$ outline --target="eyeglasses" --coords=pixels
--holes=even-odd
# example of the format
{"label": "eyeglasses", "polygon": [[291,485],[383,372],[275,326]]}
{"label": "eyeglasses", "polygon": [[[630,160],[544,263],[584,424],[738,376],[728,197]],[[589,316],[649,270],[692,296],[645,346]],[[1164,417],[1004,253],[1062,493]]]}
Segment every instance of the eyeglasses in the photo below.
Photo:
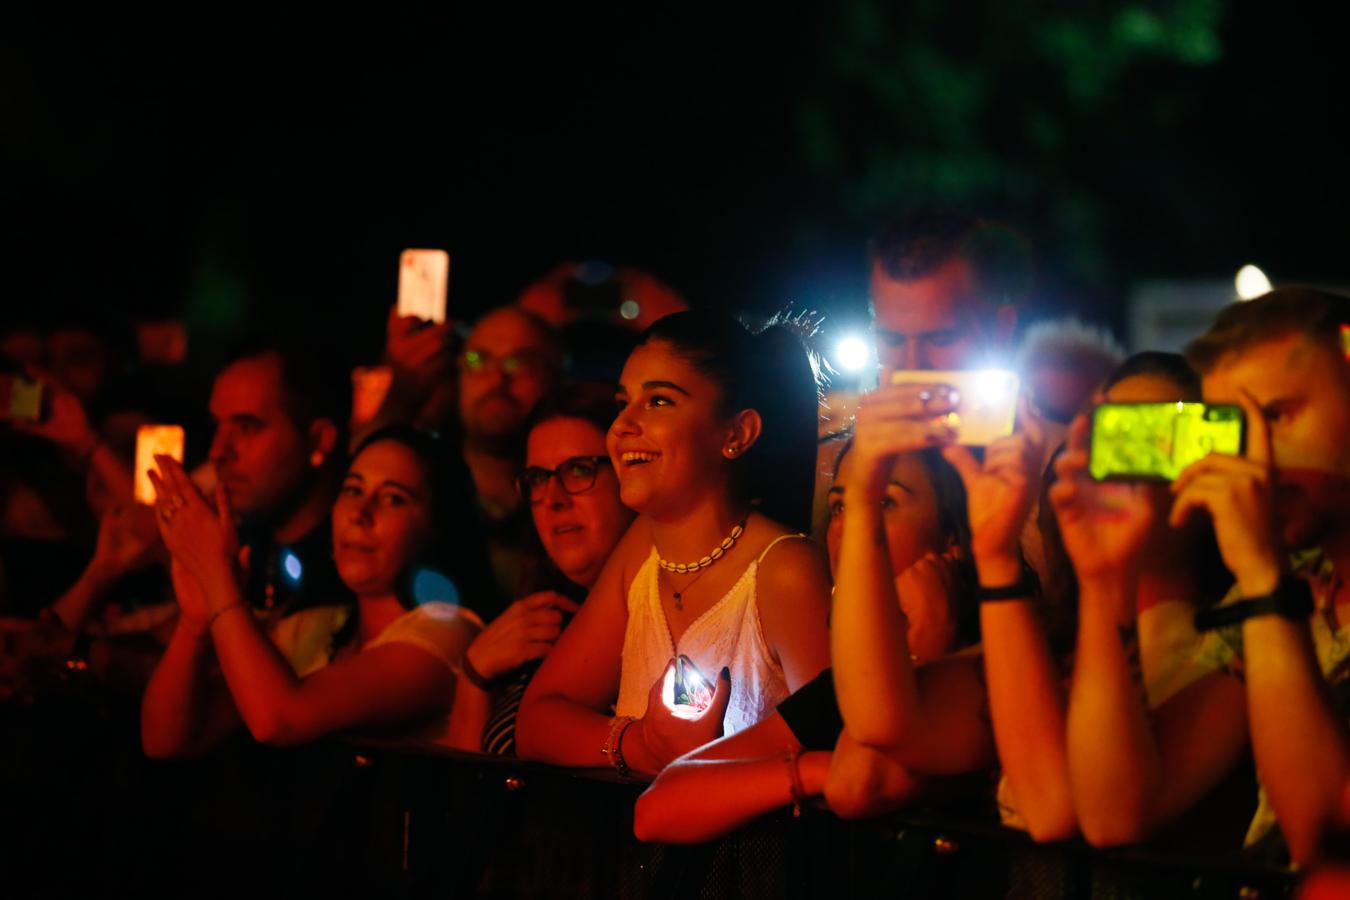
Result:
{"label": "eyeglasses", "polygon": [[519,373],[537,373],[548,367],[544,354],[531,350],[521,350],[498,358],[486,350],[471,349],[464,352],[459,359],[460,369],[469,374],[481,374],[490,369],[495,363],[504,374],[511,375]]}
{"label": "eyeglasses", "polygon": [[581,494],[593,488],[600,466],[611,462],[608,456],[580,456],[566,459],[555,470],[534,466],[526,467],[516,479],[517,490],[523,498],[527,498],[532,505],[543,501],[549,479],[556,475],[564,492],[570,495]]}

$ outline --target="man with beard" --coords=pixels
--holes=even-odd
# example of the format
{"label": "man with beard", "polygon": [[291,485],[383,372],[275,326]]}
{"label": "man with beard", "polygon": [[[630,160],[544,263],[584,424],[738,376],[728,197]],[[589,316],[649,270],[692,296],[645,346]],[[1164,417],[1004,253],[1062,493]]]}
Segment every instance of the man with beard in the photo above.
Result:
{"label": "man with beard", "polygon": [[1079,642],[1068,719],[1069,768],[1082,831],[1094,845],[1134,843],[1181,814],[1213,788],[1238,763],[1250,741],[1261,783],[1258,809],[1246,836],[1247,847],[1279,852],[1279,836],[1296,864],[1316,858],[1320,836],[1350,778],[1350,590],[1343,576],[1350,568],[1350,376],[1346,336],[1350,331],[1350,299],[1305,288],[1284,288],[1224,310],[1207,333],[1188,347],[1187,358],[1202,375],[1205,401],[1241,404],[1246,418],[1246,448],[1242,456],[1213,454],[1187,468],[1173,485],[1172,526],[1205,512],[1213,522],[1220,552],[1236,583],[1221,605],[1196,617],[1209,632],[1194,657],[1193,683],[1149,715],[1140,690],[1131,571],[1119,572],[1118,599],[1081,605]]}
{"label": "man with beard", "polygon": [[530,527],[528,508],[523,506],[514,484],[524,462],[525,423],[538,402],[557,387],[563,368],[563,351],[557,336],[549,326],[534,315],[518,308],[506,307],[489,312],[477,322],[465,342],[459,358],[459,408],[464,457],[473,478],[481,512],[487,528],[493,572],[504,597],[517,596],[528,557],[525,550]]}

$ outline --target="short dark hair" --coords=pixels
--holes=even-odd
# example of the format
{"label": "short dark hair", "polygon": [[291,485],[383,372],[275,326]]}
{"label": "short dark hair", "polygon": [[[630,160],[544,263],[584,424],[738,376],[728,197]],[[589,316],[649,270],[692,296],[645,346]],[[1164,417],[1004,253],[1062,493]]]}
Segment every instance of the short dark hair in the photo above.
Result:
{"label": "short dark hair", "polygon": [[[337,427],[340,436],[345,434],[351,410],[351,378],[349,369],[342,366],[338,358],[315,340],[313,335],[303,338],[293,335],[259,334],[246,337],[232,347],[221,368],[248,359],[275,356],[280,364],[284,407],[294,423],[303,430],[316,420],[327,419]],[[345,445],[345,441],[340,439],[339,446]]]}
{"label": "short dark hair", "polygon": [[969,242],[981,224],[977,218],[956,211],[922,208],[890,223],[877,233],[869,244],[869,259],[872,264],[879,265],[890,278],[901,281],[912,281],[928,276],[952,260],[966,256]]}
{"label": "short dark hair", "polygon": [[1176,399],[1189,400],[1199,400],[1201,396],[1200,376],[1182,355],[1163,351],[1143,351],[1130,356],[1120,363],[1103,382],[1102,389],[1108,390],[1125,379],[1136,376],[1150,376],[1164,378],[1178,387],[1181,395]]}
{"label": "short dark hair", "polygon": [[1291,286],[1276,289],[1252,300],[1233,303],[1220,312],[1206,333],[1193,341],[1184,349],[1186,359],[1201,375],[1211,371],[1228,355],[1273,339],[1298,334],[1341,352],[1341,328],[1350,324],[1350,298],[1311,287]]}
{"label": "short dark hair", "polygon": [[733,484],[744,500],[756,503],[762,513],[802,532],[809,532],[813,499],[820,397],[818,363],[796,331],[801,321],[775,315],[760,332],[753,332],[731,315],[709,311],[687,311],[666,316],[654,323],[640,338],[639,345],[662,340],[718,385],[723,395],[723,412],[729,415],[744,409],[756,409],[762,420],[761,435],[748,452],[736,458]]}
{"label": "short dark hair", "polygon": [[583,420],[595,425],[603,434],[607,433],[616,416],[617,409],[615,400],[617,385],[608,382],[584,381],[565,385],[557,391],[540,402],[530,416],[525,430],[527,434],[540,424],[554,419],[567,418]]}

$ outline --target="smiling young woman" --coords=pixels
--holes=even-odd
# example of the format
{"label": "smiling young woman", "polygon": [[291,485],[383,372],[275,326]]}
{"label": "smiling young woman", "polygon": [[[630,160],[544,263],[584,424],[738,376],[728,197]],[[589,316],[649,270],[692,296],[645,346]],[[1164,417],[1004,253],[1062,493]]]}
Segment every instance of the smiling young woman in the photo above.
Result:
{"label": "smiling young woman", "polygon": [[[623,502],[640,515],[607,563],[584,606],[536,675],[521,707],[517,738],[522,756],[567,765],[606,765],[653,774],[676,756],[717,736],[750,726],[828,664],[829,575],[822,552],[799,533],[808,526],[815,458],[817,390],[812,362],[796,335],[778,326],[753,335],[734,319],[710,313],[680,313],[660,320],[645,334],[624,367],[618,394],[619,412],[606,438]],[[699,715],[673,709],[666,675],[679,655],[716,685],[711,705]]]}

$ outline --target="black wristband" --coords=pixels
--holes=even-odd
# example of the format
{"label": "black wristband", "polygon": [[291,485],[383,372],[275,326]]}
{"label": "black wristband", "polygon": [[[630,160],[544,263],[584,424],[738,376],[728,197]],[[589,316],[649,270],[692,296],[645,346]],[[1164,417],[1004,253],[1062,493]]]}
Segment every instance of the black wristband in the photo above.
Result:
{"label": "black wristband", "polygon": [[1294,621],[1307,618],[1315,608],[1310,587],[1307,582],[1296,578],[1284,578],[1271,594],[1250,598],[1197,613],[1193,619],[1197,631],[1208,631],[1238,623],[1255,616],[1275,614]]}
{"label": "black wristband", "polygon": [[990,586],[978,585],[975,594],[976,600],[981,603],[1012,600],[1035,599],[1040,596],[1040,586],[1039,579],[1036,574],[1031,568],[1024,565],[1022,572],[1018,580],[1014,584],[999,586]]}

